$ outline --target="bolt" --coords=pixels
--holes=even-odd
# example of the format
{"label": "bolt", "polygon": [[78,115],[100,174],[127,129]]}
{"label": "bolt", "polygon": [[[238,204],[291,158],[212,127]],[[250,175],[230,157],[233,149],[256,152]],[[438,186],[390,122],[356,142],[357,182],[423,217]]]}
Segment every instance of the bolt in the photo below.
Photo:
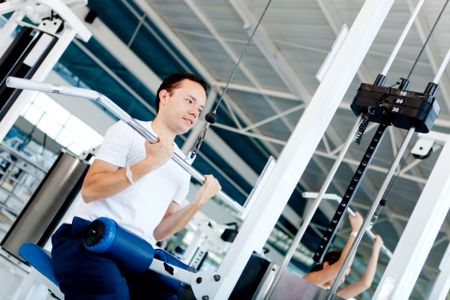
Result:
{"label": "bolt", "polygon": [[196,283],[199,284],[202,282],[202,278],[201,277],[197,277],[196,279]]}
{"label": "bolt", "polygon": [[205,295],[203,297],[202,295],[202,300],[209,300],[209,296]]}
{"label": "bolt", "polygon": [[221,276],[217,274],[213,276],[213,277],[216,282],[220,281],[221,277]]}

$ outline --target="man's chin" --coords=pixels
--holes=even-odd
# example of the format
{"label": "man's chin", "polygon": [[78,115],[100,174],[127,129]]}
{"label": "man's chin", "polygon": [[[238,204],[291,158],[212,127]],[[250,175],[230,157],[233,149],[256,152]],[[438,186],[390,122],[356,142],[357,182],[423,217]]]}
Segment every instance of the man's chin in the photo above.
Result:
{"label": "man's chin", "polygon": [[178,135],[180,135],[184,134],[188,132],[192,129],[191,125],[190,127],[179,128],[178,133]]}

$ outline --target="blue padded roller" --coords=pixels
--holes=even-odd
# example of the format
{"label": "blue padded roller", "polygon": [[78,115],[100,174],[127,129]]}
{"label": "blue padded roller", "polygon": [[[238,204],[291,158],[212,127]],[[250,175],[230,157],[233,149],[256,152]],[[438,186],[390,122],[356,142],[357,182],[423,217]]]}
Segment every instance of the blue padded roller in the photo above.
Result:
{"label": "blue padded roller", "polygon": [[131,271],[138,272],[143,272],[147,270],[151,264],[154,256],[154,249],[148,242],[134,234],[121,227],[112,219],[101,217],[91,222],[83,240],[85,248],[92,252],[101,253],[110,257],[116,262]]}

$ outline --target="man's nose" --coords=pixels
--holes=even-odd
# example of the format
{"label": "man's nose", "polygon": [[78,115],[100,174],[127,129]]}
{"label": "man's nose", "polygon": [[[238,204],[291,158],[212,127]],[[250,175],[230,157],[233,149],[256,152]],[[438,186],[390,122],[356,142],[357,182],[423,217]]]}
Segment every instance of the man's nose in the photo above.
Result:
{"label": "man's nose", "polygon": [[189,112],[193,117],[198,118],[199,114],[198,111],[194,110],[192,110]]}

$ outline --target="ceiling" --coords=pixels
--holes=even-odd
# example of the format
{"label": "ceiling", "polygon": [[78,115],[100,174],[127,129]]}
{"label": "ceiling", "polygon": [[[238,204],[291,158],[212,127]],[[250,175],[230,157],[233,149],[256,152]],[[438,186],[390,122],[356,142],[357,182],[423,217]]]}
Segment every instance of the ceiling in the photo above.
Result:
{"label": "ceiling", "polygon": [[[272,1],[256,33],[243,55],[234,77],[227,83],[253,29],[267,4],[267,0],[153,0],[128,0],[106,1],[97,0],[89,2],[89,8],[99,16],[91,26],[94,38],[86,45],[76,42],[66,53],[60,62],[71,76],[91,88],[98,90],[117,102],[132,115],[139,118],[147,118],[152,111],[154,89],[159,79],[175,71],[189,71],[197,73],[206,79],[210,86],[211,99],[218,99],[227,88],[218,112],[218,121],[209,130],[202,152],[195,166],[204,173],[214,172],[223,183],[224,191],[242,203],[250,191],[269,156],[278,156],[320,83],[316,75],[344,24],[350,27],[363,4],[363,0],[280,0]],[[397,0],[376,38],[299,183],[299,187],[291,198],[280,224],[288,235],[298,226],[308,200],[301,197],[303,191],[318,192],[356,119],[349,106],[361,82],[372,83],[383,68],[417,2],[412,0]],[[435,145],[428,159],[417,159],[409,153],[416,140],[416,135],[402,159],[398,170],[385,195],[387,203],[372,231],[382,236],[388,249],[394,249],[440,152],[440,147]],[[424,5],[387,75],[386,86],[394,85],[399,78],[408,75],[445,1],[429,0]],[[352,204],[353,209],[366,214],[379,190],[386,173],[406,134],[406,130],[390,127]],[[428,82],[432,81],[438,68],[450,46],[450,12],[446,9],[412,73],[408,90],[422,92]],[[450,223],[447,217],[410,299],[425,299],[438,272],[438,266],[449,241]],[[371,123],[360,145],[351,146],[328,191],[342,197],[377,125]],[[450,132],[450,81],[448,68],[440,80],[437,98],[441,111],[433,130],[447,134]],[[321,239],[321,231],[334,213],[336,203],[324,201],[311,229],[301,241],[313,252]],[[364,240],[358,253],[359,270],[370,253],[370,240]],[[281,252],[289,242],[289,238],[271,242]],[[388,256],[382,255],[377,281],[388,262]],[[341,246],[348,231],[344,227],[335,243]],[[186,136],[180,142],[189,148],[192,137]],[[84,16],[87,10],[80,10],[80,16]]]}

